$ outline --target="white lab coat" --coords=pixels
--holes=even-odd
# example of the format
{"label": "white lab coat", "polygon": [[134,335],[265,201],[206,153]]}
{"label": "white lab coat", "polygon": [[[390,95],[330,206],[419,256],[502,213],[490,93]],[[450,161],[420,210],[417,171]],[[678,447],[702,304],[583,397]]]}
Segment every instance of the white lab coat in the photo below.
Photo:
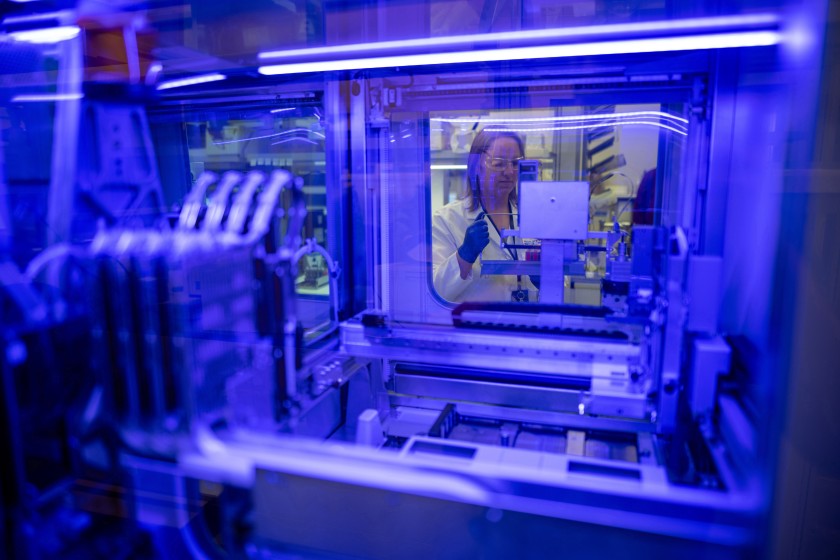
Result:
{"label": "white lab coat", "polygon": [[[450,302],[477,301],[497,301],[510,302],[512,292],[520,288],[515,275],[481,275],[481,260],[513,260],[509,252],[500,248],[500,237],[494,226],[488,222],[490,242],[484,249],[480,258],[473,263],[471,274],[465,279],[461,279],[456,250],[463,242],[466,230],[475,220],[482,209],[469,210],[470,200],[464,199],[448,204],[434,213],[432,223],[433,283],[439,295]],[[529,302],[536,302],[538,297],[537,290],[526,274],[521,277],[521,289],[528,290]],[[525,260],[525,250],[518,249],[518,260]],[[521,245],[521,239],[517,237],[514,242]]]}

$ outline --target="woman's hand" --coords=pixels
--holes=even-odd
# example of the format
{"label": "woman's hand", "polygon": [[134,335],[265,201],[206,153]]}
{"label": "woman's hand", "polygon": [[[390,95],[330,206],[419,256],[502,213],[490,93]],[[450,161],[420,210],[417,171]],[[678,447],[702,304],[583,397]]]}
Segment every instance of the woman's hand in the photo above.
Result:
{"label": "woman's hand", "polygon": [[466,229],[464,241],[457,251],[459,256],[466,262],[470,264],[474,263],[483,250],[489,243],[489,231],[487,222],[483,219],[485,215],[482,211],[477,217],[474,223]]}

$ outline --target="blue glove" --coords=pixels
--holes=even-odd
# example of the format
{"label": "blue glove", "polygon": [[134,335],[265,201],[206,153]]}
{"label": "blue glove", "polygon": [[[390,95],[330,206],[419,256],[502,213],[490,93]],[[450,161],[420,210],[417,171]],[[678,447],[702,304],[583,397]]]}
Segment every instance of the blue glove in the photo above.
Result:
{"label": "blue glove", "polygon": [[463,243],[458,249],[458,253],[464,261],[473,264],[482,251],[489,243],[489,231],[487,222],[483,219],[485,214],[482,211],[477,217],[474,223],[469,226],[466,231]]}

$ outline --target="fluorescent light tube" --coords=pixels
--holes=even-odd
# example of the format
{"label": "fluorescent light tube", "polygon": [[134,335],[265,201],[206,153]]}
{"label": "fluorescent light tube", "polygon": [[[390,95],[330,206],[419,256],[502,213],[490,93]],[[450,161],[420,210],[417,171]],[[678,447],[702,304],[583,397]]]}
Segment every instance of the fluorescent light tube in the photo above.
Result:
{"label": "fluorescent light tube", "polygon": [[157,87],[157,90],[163,90],[210,82],[218,81],[226,79],[225,74],[216,73],[211,74],[201,75],[178,79],[161,82]]}
{"label": "fluorescent light tube", "polygon": [[22,94],[13,96],[11,100],[13,102],[49,102],[75,100],[82,99],[84,95],[81,93],[51,93],[47,94]]}
{"label": "fluorescent light tube", "polygon": [[609,113],[582,115],[542,117],[514,117],[494,118],[456,117],[458,118],[435,117],[430,118],[431,121],[457,123],[473,124],[477,122],[482,123],[492,123],[496,124],[507,123],[522,123],[555,122],[581,121],[594,120],[608,120],[624,118],[660,118],[677,121],[683,123],[688,123],[687,119],[666,112],[656,111],[635,111],[631,112]]}
{"label": "fluorescent light tube", "polygon": [[507,48],[470,51],[442,52],[423,54],[413,54],[379,57],[319,61],[262,66],[257,70],[264,75],[282,75],[317,72],[465,63],[604,55],[700,50],[777,45],[781,40],[781,33],[774,31],[749,31],[736,33],[724,33],[623,40],[615,40],[583,43]]}
{"label": "fluorescent light tube", "polygon": [[433,164],[429,166],[431,170],[465,170],[469,167],[464,164]]}
{"label": "fluorescent light tube", "polygon": [[702,18],[691,18],[675,20],[530,30],[454,36],[424,38],[288,50],[267,51],[258,54],[259,60],[281,59],[285,60],[320,55],[345,55],[349,53],[362,53],[376,51],[395,51],[417,48],[459,46],[476,47],[490,43],[494,45],[519,42],[537,42],[548,43],[560,40],[567,42],[583,42],[595,37],[602,39],[619,38],[627,39],[629,35],[640,35],[642,39],[653,34],[688,35],[737,30],[748,32],[750,27],[769,27],[778,25],[779,17],[773,13]]}
{"label": "fluorescent light tube", "polygon": [[56,27],[15,31],[10,32],[9,35],[14,41],[25,42],[33,44],[53,44],[74,38],[78,36],[81,29],[77,26],[60,26]]}

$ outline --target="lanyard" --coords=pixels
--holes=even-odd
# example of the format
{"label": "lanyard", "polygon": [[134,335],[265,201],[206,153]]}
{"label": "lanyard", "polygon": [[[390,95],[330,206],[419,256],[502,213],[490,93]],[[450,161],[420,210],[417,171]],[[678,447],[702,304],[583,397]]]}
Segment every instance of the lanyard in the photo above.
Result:
{"label": "lanyard", "polygon": [[[503,239],[502,234],[492,217],[486,210],[484,206],[483,201],[479,200],[482,210],[489,219],[494,228],[497,232],[501,242]],[[505,248],[505,249],[515,262],[518,260],[518,251],[514,248]],[[511,229],[515,229],[515,220],[510,203],[508,200],[508,205]],[[521,275],[517,275],[517,290],[521,291],[522,286],[521,279]]]}
{"label": "lanyard", "polygon": [[[492,217],[486,210],[484,206],[483,201],[479,201],[483,212],[489,218],[491,223],[499,236],[501,242],[503,238],[501,231],[496,225]],[[514,260],[518,260],[518,253],[517,249],[513,248],[504,248],[512,258]],[[511,224],[511,229],[515,229],[515,220],[513,212],[509,201],[508,206]]]}

